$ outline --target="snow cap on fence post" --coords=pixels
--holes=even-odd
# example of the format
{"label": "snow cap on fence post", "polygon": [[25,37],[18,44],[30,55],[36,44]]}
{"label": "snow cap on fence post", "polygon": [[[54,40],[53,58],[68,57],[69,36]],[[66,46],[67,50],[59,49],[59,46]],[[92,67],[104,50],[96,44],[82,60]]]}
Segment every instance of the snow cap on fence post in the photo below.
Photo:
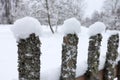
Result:
{"label": "snow cap on fence post", "polygon": [[11,29],[14,34],[14,35],[17,40],[21,39],[25,39],[29,37],[29,35],[33,33],[37,36],[41,35],[41,33],[42,31],[40,22],[36,19],[32,17],[26,17],[19,19],[15,21],[13,27]]}
{"label": "snow cap on fence post", "polygon": [[74,18],[71,18],[69,19],[65,21],[64,20],[63,30],[66,35],[63,37],[62,52],[62,58],[61,73],[60,80],[75,80],[76,72],[77,55],[78,51],[77,50],[78,47],[77,47],[79,39],[77,35],[78,32],[79,34],[80,30],[80,24],[78,20]]}
{"label": "snow cap on fence post", "polygon": [[89,27],[89,28],[88,32],[90,37],[89,40],[88,55],[88,60],[87,61],[88,65],[88,69],[86,73],[87,79],[85,80],[99,80],[100,79],[98,75],[99,68],[98,70],[99,63],[100,49],[102,38],[102,37],[101,33],[106,30],[104,29],[106,28],[104,24],[101,22],[97,22],[95,23]]}
{"label": "snow cap on fence post", "polygon": [[100,33],[104,32],[106,29],[106,27],[104,23],[102,22],[95,22],[95,23],[90,26],[89,25],[89,29],[88,32],[89,36],[93,36]]}
{"label": "snow cap on fence post", "polygon": [[12,30],[15,36],[18,41],[17,44],[18,42],[17,48],[18,46],[18,68],[19,76],[19,80],[40,80],[40,63],[41,63],[40,59],[40,55],[42,54],[40,49],[41,43],[39,37],[41,30],[40,28],[41,26],[38,20],[34,18],[30,17],[27,17],[20,19],[15,22],[13,28],[12,26]]}
{"label": "snow cap on fence post", "polygon": [[68,33],[75,34],[73,33],[78,34],[80,32],[81,28],[81,23],[75,18],[72,18],[65,20],[63,25],[62,28],[64,34],[70,34]]}

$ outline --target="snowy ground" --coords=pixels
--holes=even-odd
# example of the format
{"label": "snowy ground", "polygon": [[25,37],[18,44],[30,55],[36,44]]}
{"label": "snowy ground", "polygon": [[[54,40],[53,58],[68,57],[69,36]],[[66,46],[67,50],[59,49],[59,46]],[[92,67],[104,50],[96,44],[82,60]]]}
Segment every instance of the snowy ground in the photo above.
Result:
{"label": "snowy ground", "polygon": [[[62,41],[63,35],[59,29],[57,34],[52,35],[49,29],[49,27],[43,26],[43,28],[44,34],[40,37],[41,43],[42,41],[41,50],[42,53],[41,58],[41,80],[58,80],[59,78],[60,73],[61,57]],[[0,80],[18,80],[17,63],[17,44],[15,39],[10,29],[10,27],[13,25],[0,25]],[[77,64],[77,68],[76,77],[82,75],[83,75],[87,68],[87,60],[88,44],[89,40],[88,31],[87,33],[88,29],[83,27],[82,26],[81,33],[78,34],[79,38],[78,51]],[[105,55],[107,47],[107,40],[110,34],[109,30],[107,33],[103,33],[103,39],[101,47],[100,64],[99,69],[102,69],[104,64],[105,59]],[[119,50],[120,52],[120,49]]]}

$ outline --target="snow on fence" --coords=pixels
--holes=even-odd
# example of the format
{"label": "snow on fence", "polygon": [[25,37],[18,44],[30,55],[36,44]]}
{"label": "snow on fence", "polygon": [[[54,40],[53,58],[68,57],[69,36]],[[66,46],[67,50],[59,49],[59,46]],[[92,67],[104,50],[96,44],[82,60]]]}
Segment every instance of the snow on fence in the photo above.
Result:
{"label": "snow on fence", "polygon": [[76,75],[76,70],[77,56],[77,52],[78,38],[76,34],[68,34],[68,35],[64,37],[63,41],[62,50],[62,64],[61,68],[62,66],[61,71],[61,75],[60,80],[74,80]]}
{"label": "snow on fence", "polygon": [[40,44],[41,44],[38,36],[37,36],[33,33],[34,34],[30,34],[30,36],[26,39],[20,39],[18,43],[18,65],[19,63],[18,67],[20,68],[18,68],[19,74],[19,80],[40,80],[40,54],[41,56],[40,48]]}
{"label": "snow on fence", "polygon": [[[115,77],[119,78],[116,80],[120,80],[120,62],[119,60],[117,65],[115,65],[116,60],[118,56],[118,51],[117,51],[119,44],[119,36],[118,34],[114,34],[110,36],[108,40],[107,52],[105,65],[103,70],[99,71],[98,68],[98,64],[99,60],[97,59],[100,57],[96,57],[99,55],[98,49],[100,48],[98,46],[94,46],[94,45],[93,43],[93,47],[90,47],[95,49],[96,50],[92,51],[89,49],[89,52],[92,52],[90,53],[87,54],[91,56],[88,57],[88,61],[90,57],[91,60],[87,62],[91,62],[90,64],[88,63],[88,71],[85,73],[86,74],[76,79],[77,80],[114,80]],[[94,39],[97,41],[98,41],[98,38]],[[92,46],[90,42],[89,46]],[[93,53],[96,52],[96,54]],[[94,60],[93,61],[93,62],[90,61]],[[99,44],[98,42],[97,44]]]}
{"label": "snow on fence", "polygon": [[[77,48],[78,42],[78,38],[77,33],[81,32],[80,31],[79,27],[80,29],[80,23],[74,18],[70,18],[72,19],[69,19],[65,21],[64,22],[64,27],[62,27],[66,29],[63,29],[65,34],[68,34],[66,35],[65,35],[63,39],[62,50],[62,60],[61,73],[60,80],[75,80],[76,74],[76,70],[77,56],[77,52],[78,54],[77,50],[78,46]],[[68,31],[68,26],[71,26],[71,29],[70,27]]]}
{"label": "snow on fence", "polygon": [[[90,31],[89,32],[90,36],[89,40],[88,57],[88,68],[85,74],[82,76],[78,78],[75,78],[76,75],[77,51],[78,53],[77,48],[79,37],[78,39],[77,33],[80,32],[80,27],[79,29],[80,24],[75,18],[71,18],[71,19],[64,22],[64,29],[66,25],[67,26],[72,26],[72,28],[68,30],[66,28],[65,30],[65,34],[66,34],[63,39],[62,50],[62,58],[61,73],[60,80],[112,80],[116,77],[120,80],[120,62],[119,60],[117,67],[115,64],[116,59],[118,56],[118,50],[117,52],[119,41],[119,35],[117,34],[111,35],[109,38],[108,42],[106,60],[105,65],[103,70],[99,71],[98,67],[99,63],[100,49],[102,39],[102,35],[101,33],[105,30],[105,26],[103,23],[99,22],[96,23],[90,27]],[[40,45],[41,45],[39,37],[39,33],[41,29],[39,29],[40,24],[39,24],[37,20],[30,17],[26,17],[28,18],[22,18],[24,19],[15,22],[15,26],[12,29],[18,42],[18,61],[19,65],[18,66],[19,76],[19,80],[40,80],[40,54],[41,56]],[[96,30],[96,25],[103,28],[98,29],[100,31]],[[29,25],[29,28],[25,29],[26,25],[28,27]],[[92,33],[93,31],[94,33],[94,34]],[[73,29],[76,28],[78,29]]]}
{"label": "snow on fence", "polygon": [[39,37],[39,32],[41,32],[40,26],[41,26],[39,22],[40,21],[38,21],[35,19],[31,17],[26,17],[21,19],[20,19],[15,22],[13,27],[12,30],[17,40],[18,46],[18,68],[19,76],[19,80],[40,80],[40,57],[41,53],[40,48],[41,43]]}
{"label": "snow on fence", "polygon": [[98,35],[91,36],[90,38],[88,52],[88,62],[87,60],[88,64],[88,69],[86,74],[87,78],[87,80],[99,80],[98,74],[99,68],[98,70],[99,63],[100,49],[101,44],[102,36],[101,34],[96,34]]}
{"label": "snow on fence", "polygon": [[115,62],[118,56],[118,52],[117,49],[118,51],[119,41],[119,35],[117,34],[113,34],[115,35],[110,36],[108,42],[108,47],[107,45],[108,49],[107,47],[106,59],[105,66],[104,71],[105,69],[104,75],[105,73],[104,78],[106,80],[113,80],[115,76],[114,72],[115,70]]}

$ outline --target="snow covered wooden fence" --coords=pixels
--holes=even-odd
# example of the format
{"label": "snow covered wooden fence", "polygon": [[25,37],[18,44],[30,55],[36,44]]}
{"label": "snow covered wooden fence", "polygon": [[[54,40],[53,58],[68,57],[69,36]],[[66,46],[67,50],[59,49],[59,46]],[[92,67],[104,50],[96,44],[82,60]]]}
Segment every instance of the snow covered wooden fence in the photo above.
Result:
{"label": "snow covered wooden fence", "polygon": [[104,70],[105,70],[104,73],[104,80],[113,80],[115,77],[115,72],[114,74],[115,68],[114,70],[115,66],[115,62],[118,56],[118,52],[117,49],[118,51],[119,41],[119,34],[114,34],[116,35],[113,35],[109,37],[107,50],[106,57],[105,67]]}
{"label": "snow covered wooden fence", "polygon": [[75,80],[76,73],[76,69],[77,57],[77,52],[78,38],[76,34],[66,34],[68,35],[63,38],[62,53],[62,64],[61,68],[62,66],[61,71],[61,75],[60,80]]}
{"label": "snow covered wooden fence", "polygon": [[39,37],[41,31],[39,30],[41,30],[41,26],[38,20],[35,19],[31,17],[27,17],[20,19],[15,22],[13,28],[12,26],[12,30],[13,32],[15,37],[16,37],[18,45],[18,65],[19,79],[17,80],[40,80],[40,57],[41,53],[40,48],[41,43]]}
{"label": "snow covered wooden fence", "polygon": [[18,66],[19,76],[19,80],[40,80],[40,54],[41,56],[40,48],[40,44],[41,44],[38,36],[37,36],[33,33],[34,34],[30,34],[30,36],[26,39],[20,39],[18,43]]}
{"label": "snow covered wooden fence", "polygon": [[[107,46],[108,44],[107,48],[106,59],[105,65],[103,70],[99,71],[98,68],[98,64],[99,60],[98,62],[99,58],[98,60],[99,57],[98,57],[100,54],[98,51],[100,44],[100,43],[96,43],[96,46],[94,46],[95,45],[90,43],[91,41],[90,39],[89,49],[90,47],[91,46],[93,47],[90,48],[92,48],[96,49],[92,51],[90,49],[88,50],[91,52],[90,57],[88,52],[88,60],[93,58],[93,60],[95,59],[97,62],[90,60],[91,61],[93,61],[89,64],[88,62],[88,70],[89,70],[91,71],[87,71],[85,74],[85,75],[82,76],[77,78],[76,80],[114,80],[115,77],[119,78],[116,80],[120,80],[120,61],[118,61],[118,65],[115,65],[116,58],[118,57],[118,51],[117,51],[119,44],[119,35],[117,34],[113,35],[112,34],[109,38],[108,42]],[[101,40],[100,35],[98,40],[98,38],[95,39],[95,41],[99,41],[100,42]],[[95,55],[93,54],[95,51],[96,53]]]}
{"label": "snow covered wooden fence", "polygon": [[[100,53],[99,51],[102,38],[101,34],[96,34],[98,35],[92,36],[91,35],[89,43],[88,62],[88,70],[85,75],[82,76],[78,78],[76,78],[76,80],[113,80],[114,77],[118,77],[118,80],[120,80],[120,60],[115,68],[115,61],[118,55],[117,48],[118,48],[119,40],[119,36],[118,34],[114,35],[111,36],[108,41],[107,53],[106,57],[107,56],[105,65],[105,69],[104,69],[100,71],[98,69],[99,61],[98,57],[99,58]],[[19,75],[19,80],[25,79],[28,80],[40,80],[40,60],[39,60],[41,52],[40,51],[40,44],[39,37],[34,34],[30,34],[30,35],[28,38],[24,39],[20,39],[18,42],[18,56],[19,69],[18,67]],[[60,80],[75,80],[75,72],[76,67],[77,51],[78,38],[76,34],[69,34],[63,38],[63,43],[62,60],[63,61],[62,64],[61,75]],[[112,61],[111,64],[108,64],[109,61]],[[113,79],[107,79],[111,77]],[[74,49],[76,51],[73,51],[73,47]],[[111,73],[113,74],[108,74]],[[72,58],[69,58],[70,57]]]}
{"label": "snow covered wooden fence", "polygon": [[[76,78],[75,79],[76,73],[77,54],[78,51],[77,50],[78,41],[79,39],[77,34],[79,33],[80,23],[74,18],[71,19],[64,22],[64,28],[67,27],[67,28],[68,29],[64,29],[65,35],[63,38],[62,51],[62,60],[60,80],[112,80],[116,77],[120,80],[120,62],[119,60],[118,65],[115,65],[116,58],[118,57],[118,51],[117,51],[119,44],[119,36],[118,34],[112,35],[109,38],[108,43],[106,56],[106,60],[105,65],[103,70],[99,71],[99,63],[100,49],[102,38],[102,37],[101,33],[104,29],[105,31],[104,24],[99,22],[95,24],[90,27],[91,28],[89,32],[90,36],[88,52],[88,69],[84,75],[80,77]],[[29,17],[19,20],[18,23],[16,20],[15,26],[17,27],[13,27],[13,31],[17,39],[18,45],[18,66],[19,76],[19,80],[40,80],[40,57],[41,53],[40,48],[41,43],[39,37],[39,25],[40,27],[39,21],[36,20],[36,19]],[[96,30],[96,26],[97,24],[97,28],[102,26],[102,29],[98,31],[95,31]],[[69,28],[68,27],[75,27],[71,29],[67,32]],[[93,29],[95,32],[93,34]],[[74,26],[73,25],[74,23]]]}
{"label": "snow covered wooden fence", "polygon": [[[77,56],[78,50],[77,52],[78,44],[78,39],[79,41],[77,33],[78,34],[80,31],[80,25],[79,21],[76,20],[78,19],[72,18],[71,19],[64,21],[64,28],[66,29],[63,29],[65,34],[64,39],[63,37],[62,52],[62,58],[61,69],[61,73],[60,80],[75,80],[76,74],[76,70]],[[70,27],[72,28],[69,28]]]}
{"label": "snow covered wooden fence", "polygon": [[101,44],[102,36],[101,34],[96,34],[98,35],[91,36],[90,38],[88,52],[88,69],[86,73],[87,79],[88,80],[99,80],[98,71],[100,70],[98,69],[99,63],[100,49]]}

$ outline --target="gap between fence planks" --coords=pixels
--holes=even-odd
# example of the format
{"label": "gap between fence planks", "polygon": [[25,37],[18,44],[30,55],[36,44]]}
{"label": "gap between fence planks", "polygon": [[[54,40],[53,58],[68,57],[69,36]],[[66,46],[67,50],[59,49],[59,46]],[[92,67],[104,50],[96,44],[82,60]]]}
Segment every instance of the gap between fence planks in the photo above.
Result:
{"label": "gap between fence planks", "polygon": [[[102,73],[104,73],[104,69],[102,70],[100,70],[98,76],[99,74],[100,80],[105,80],[103,78],[104,74]],[[83,76],[77,77],[76,80],[86,80],[86,76],[84,74]],[[115,68],[115,74],[117,78],[117,68],[118,70],[117,66],[117,64]]]}

